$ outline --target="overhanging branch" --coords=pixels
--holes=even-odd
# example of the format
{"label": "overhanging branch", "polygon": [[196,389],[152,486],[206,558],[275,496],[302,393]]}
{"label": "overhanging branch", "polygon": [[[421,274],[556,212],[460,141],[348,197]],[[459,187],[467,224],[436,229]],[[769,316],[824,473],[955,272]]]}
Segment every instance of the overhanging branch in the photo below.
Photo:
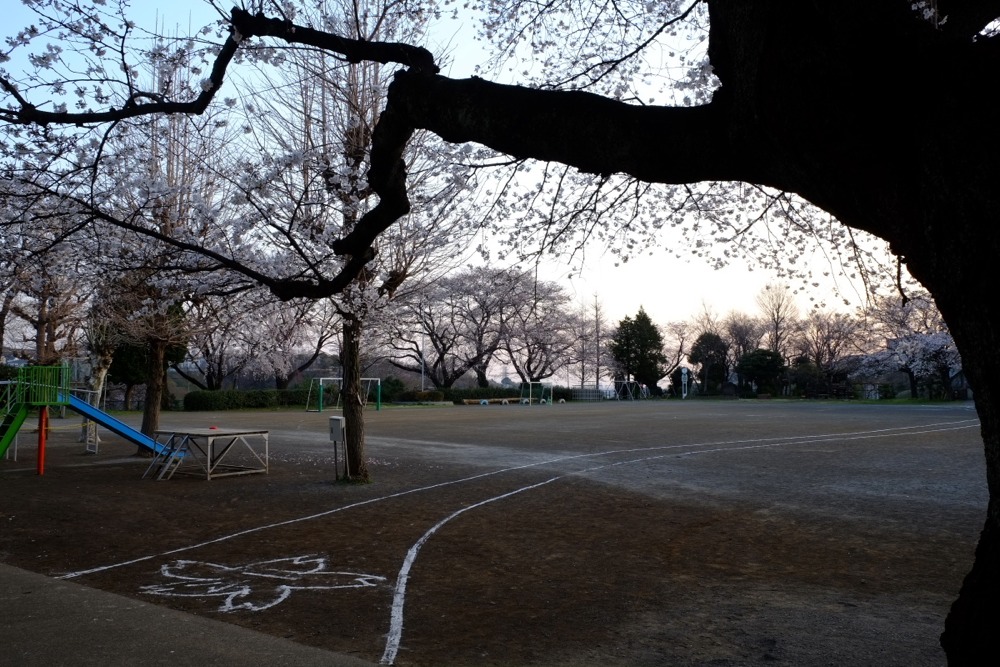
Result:
{"label": "overhanging branch", "polygon": [[439,69],[430,51],[424,48],[402,43],[354,40],[275,18],[267,17],[260,13],[252,15],[244,10],[235,7],[232,11],[232,23],[239,36],[274,37],[291,44],[302,44],[343,55],[350,63],[377,62],[382,64],[397,63],[421,72],[437,73]]}
{"label": "overhanging branch", "polygon": [[[334,252],[348,260],[335,277],[281,278],[263,275],[235,259],[165,235],[134,229],[176,248],[198,254],[264,285],[282,299],[326,297],[344,290],[374,255],[372,246],[377,236],[410,210],[403,153],[416,127],[429,130],[453,143],[476,142],[512,156],[564,163],[588,173],[624,173],[648,182],[687,183],[708,180],[768,180],[750,177],[745,156],[754,151],[732,144],[719,107],[711,105],[694,108],[644,107],[629,105],[581,91],[554,91],[496,84],[479,79],[452,80],[440,75],[429,50],[405,44],[353,40],[236,8],[231,13],[232,28],[197,99],[184,102],[134,92],[122,108],[80,113],[42,111],[31,104],[7,80],[0,83],[17,104],[0,114],[0,120],[23,124],[83,125],[108,123],[149,114],[202,114],[223,84],[224,76],[242,42],[253,37],[272,37],[294,44],[303,44],[342,55],[349,62],[400,63],[408,68],[397,73],[373,137],[369,183],[380,199],[347,236],[333,243]],[[102,213],[96,217],[127,227],[127,222],[112,220]]]}
{"label": "overhanging branch", "polygon": [[414,127],[428,130],[453,143],[476,142],[518,158],[528,158],[563,163],[588,173],[603,174],[622,173],[653,183],[690,183],[708,180],[752,180],[748,174],[747,147],[734,145],[724,123],[726,114],[716,105],[693,107],[634,106],[583,91],[554,91],[499,84],[476,78],[458,80],[410,71],[399,71],[389,89],[389,100]]}

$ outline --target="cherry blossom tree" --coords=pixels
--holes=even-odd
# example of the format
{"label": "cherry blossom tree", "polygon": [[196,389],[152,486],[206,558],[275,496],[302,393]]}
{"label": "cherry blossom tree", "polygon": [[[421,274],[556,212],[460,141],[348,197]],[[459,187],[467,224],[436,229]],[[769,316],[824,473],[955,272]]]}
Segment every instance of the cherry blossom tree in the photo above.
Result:
{"label": "cherry blossom tree", "polygon": [[[624,253],[668,225],[686,228],[698,256],[721,261],[750,249],[809,280],[810,268],[796,268],[807,239],[824,239],[834,255],[865,258],[864,232],[887,243],[900,262],[933,296],[965,361],[982,425],[990,496],[975,562],[947,619],[942,642],[951,664],[985,664],[1000,652],[1000,466],[1000,307],[992,294],[994,261],[1000,247],[995,184],[1000,176],[1000,137],[991,87],[983,84],[997,70],[999,5],[991,0],[886,1],[692,0],[604,3],[557,1],[540,6],[517,0],[475,4],[485,17],[484,33],[506,56],[531,59],[542,66],[523,75],[523,85],[441,76],[432,53],[415,45],[363,40],[296,22],[286,3],[260,2],[258,14],[236,7],[225,20],[200,90],[194,97],[175,97],[138,88],[130,73],[138,56],[121,48],[133,29],[126,20],[81,20],[85,7],[48,0],[42,6],[62,5],[76,13],[63,27],[27,30],[13,37],[10,48],[31,48],[35,64],[43,68],[59,62],[61,49],[74,47],[89,60],[84,76],[17,78],[1,74],[4,155],[26,155],[36,166],[75,159],[91,164],[105,125],[147,114],[204,112],[238,56],[271,41],[316,46],[351,60],[399,63],[373,136],[368,182],[380,200],[331,248],[344,261],[332,275],[313,270],[279,271],[187,239],[167,240],[207,268],[226,268],[287,298],[330,295],[345,290],[371,258],[369,250],[375,238],[411,209],[402,150],[417,130],[428,130],[453,143],[475,142],[510,156],[508,164],[544,172],[530,215],[511,223],[538,228],[550,247],[577,234],[621,242]],[[578,194],[569,206],[552,206],[570,184]],[[118,70],[89,68],[114,54]],[[897,274],[864,272],[865,279]],[[100,217],[126,222],[105,210]],[[112,12],[101,2],[92,11]],[[667,59],[674,68],[654,68]]]}
{"label": "cherry blossom tree", "polygon": [[[4,284],[2,311],[5,333],[8,320],[15,324],[20,319],[18,348],[31,350],[30,354],[37,363],[58,364],[62,358],[78,356],[82,327],[93,283],[93,261],[73,246],[59,243],[64,236],[78,221],[60,212],[58,200],[43,196],[23,201],[0,187],[0,235],[3,245],[0,255]],[[22,204],[31,204],[38,224],[28,225]]]}
{"label": "cherry blossom tree", "polygon": [[505,318],[502,341],[505,358],[511,363],[522,382],[538,382],[551,377],[566,365],[575,341],[572,323],[572,317],[567,308],[569,297],[557,283],[536,280],[529,274],[521,274],[517,279],[516,298],[512,302],[512,307]]}
{"label": "cherry blossom tree", "polygon": [[915,398],[921,395],[920,386],[926,387],[928,398],[950,398],[951,374],[961,368],[961,358],[950,335],[946,331],[930,334],[911,334],[905,337],[889,341],[886,349],[862,357],[851,375],[862,380],[878,380],[897,372],[905,374],[909,380],[910,396]]}
{"label": "cherry blossom tree", "polygon": [[252,362],[256,351],[252,343],[252,335],[257,326],[253,313],[246,308],[249,300],[245,293],[227,298],[211,296],[195,299],[188,304],[185,314],[189,331],[187,355],[183,363],[170,365],[176,373],[202,390],[218,390],[224,388],[228,382],[231,386]]}
{"label": "cherry blossom tree", "polygon": [[258,324],[253,328],[254,338],[252,345],[258,350],[251,366],[253,373],[273,376],[276,389],[287,389],[318,361],[340,334],[340,317],[331,303],[327,300],[314,301],[301,299],[284,302],[268,299],[252,311]]}
{"label": "cherry blossom tree", "polygon": [[[237,186],[245,219],[255,220],[267,233],[266,246],[282,249],[281,256],[291,264],[303,264],[311,270],[335,271],[342,262],[329,250],[338,238],[351,234],[373,207],[375,192],[366,180],[372,136],[384,99],[390,73],[377,61],[345,62],[322,50],[308,49],[278,54],[268,60],[269,81],[290,93],[268,101],[266,108],[259,100],[248,104],[244,125],[257,143],[261,162],[247,165]],[[345,418],[348,479],[369,480],[364,449],[364,401],[362,347],[366,336],[391,301],[446,272],[455,262],[452,241],[465,234],[455,195],[465,187],[459,172],[445,167],[450,149],[430,134],[423,140],[411,142],[405,154],[410,164],[409,191],[422,202],[419,209],[392,222],[366,252],[364,267],[343,290],[327,296],[339,318],[343,408]],[[334,0],[313,4],[302,18],[369,41],[421,38],[422,16],[399,11],[395,3],[376,1],[351,4]],[[437,166],[434,172],[423,168],[431,157]]]}
{"label": "cherry blossom tree", "polygon": [[948,397],[951,373],[961,368],[961,359],[954,342],[930,295],[923,291],[916,291],[904,296],[897,294],[875,295],[869,304],[860,314],[859,325],[866,327],[869,350],[853,374],[860,378],[877,378],[899,371],[907,376],[911,397],[919,397],[921,385],[928,387],[928,395]]}
{"label": "cherry blossom tree", "polygon": [[30,333],[23,342],[31,344],[34,350],[33,356],[36,362],[43,365],[57,365],[64,358],[77,356],[79,339],[89,293],[89,285],[84,281],[79,281],[80,273],[66,271],[64,264],[66,248],[59,252],[51,252],[36,256],[33,261],[22,264],[21,279],[16,285],[17,293],[10,306],[10,312],[25,322]]}

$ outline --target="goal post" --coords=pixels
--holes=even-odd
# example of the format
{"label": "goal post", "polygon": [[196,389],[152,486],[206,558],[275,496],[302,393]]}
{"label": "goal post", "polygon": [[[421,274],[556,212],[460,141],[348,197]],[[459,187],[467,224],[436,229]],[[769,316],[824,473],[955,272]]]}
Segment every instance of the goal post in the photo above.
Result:
{"label": "goal post", "polygon": [[551,404],[553,401],[553,384],[542,382],[521,382],[520,403],[530,405],[536,402],[540,404]]}
{"label": "goal post", "polygon": [[[331,387],[336,389],[336,406],[340,406],[340,397],[342,392],[343,382],[343,377],[324,377],[312,379],[310,387],[307,397],[307,411],[322,412],[329,402],[328,393]],[[362,388],[362,404],[367,407],[370,396],[374,395],[376,411],[380,411],[382,403],[381,398],[381,378],[361,378]],[[312,398],[314,387],[316,396],[315,409],[312,408]]]}
{"label": "goal post", "polygon": [[615,380],[615,392],[617,400],[642,400],[650,398],[649,388],[645,385],[633,380]]}

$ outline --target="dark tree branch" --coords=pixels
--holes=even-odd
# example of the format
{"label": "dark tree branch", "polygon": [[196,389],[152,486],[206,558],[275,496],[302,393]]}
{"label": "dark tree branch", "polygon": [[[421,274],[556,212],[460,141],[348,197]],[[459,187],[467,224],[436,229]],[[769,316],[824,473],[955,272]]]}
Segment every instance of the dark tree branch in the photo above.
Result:
{"label": "dark tree branch", "polygon": [[430,51],[424,48],[401,43],[377,42],[351,39],[258,14],[253,15],[236,7],[232,11],[232,23],[239,37],[275,37],[292,44],[301,44],[341,54],[351,63],[376,62],[383,64],[397,63],[418,71],[436,74],[439,70]]}
{"label": "dark tree branch", "polygon": [[624,173],[651,182],[690,183],[706,180],[748,179],[744,148],[734,144],[725,131],[723,110],[715,104],[692,108],[630,105],[582,91],[554,91],[499,84],[476,78],[457,80],[407,71],[399,71],[389,89],[390,100],[415,127],[429,130],[453,143],[476,142],[516,157],[560,162],[592,174]]}
{"label": "dark tree branch", "polygon": [[372,61],[384,64],[399,63],[420,72],[436,73],[438,69],[430,52],[426,49],[405,44],[346,39],[342,37],[259,14],[253,15],[241,8],[233,8],[231,16],[232,29],[215,60],[210,76],[197,98],[186,102],[169,100],[157,94],[135,91],[121,108],[77,113],[44,111],[29,102],[9,80],[0,78],[0,87],[17,101],[17,108],[0,111],[0,120],[17,124],[34,124],[45,126],[50,124],[73,125],[100,124],[153,114],[202,114],[223,84],[225,74],[242,41],[254,37],[277,37],[288,43],[308,45],[343,55],[350,62]]}
{"label": "dark tree branch", "polygon": [[[40,110],[20,95],[11,82],[0,78],[0,86],[21,105],[13,110],[0,110],[0,120],[16,124],[59,125],[87,125],[108,123],[141,116],[157,114],[200,114],[204,112],[223,83],[225,73],[239,47],[239,39],[231,34],[222,47],[214,63],[210,76],[197,98],[188,102],[172,101],[161,96],[143,92],[134,92],[120,109],[112,108],[105,111],[71,112],[53,112]],[[153,100],[148,102],[140,102],[144,99]]]}

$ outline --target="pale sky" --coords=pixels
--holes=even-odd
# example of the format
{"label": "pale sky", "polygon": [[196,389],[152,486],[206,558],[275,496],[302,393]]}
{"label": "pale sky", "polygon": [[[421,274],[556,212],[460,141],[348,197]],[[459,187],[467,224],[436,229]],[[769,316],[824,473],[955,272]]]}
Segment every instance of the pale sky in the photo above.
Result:
{"label": "pale sky", "polygon": [[[769,284],[784,285],[789,283],[780,279],[772,272],[759,269],[751,270],[742,260],[735,260],[728,267],[716,270],[703,259],[681,260],[665,249],[654,250],[651,255],[645,254],[632,259],[628,263],[616,266],[617,258],[593,252],[580,270],[572,270],[577,266],[549,259],[539,270],[539,277],[559,281],[566,286],[579,304],[590,305],[596,293],[609,321],[617,322],[626,316],[634,316],[641,305],[657,324],[689,320],[704,311],[706,305],[720,318],[732,310],[759,315],[755,297]],[[841,279],[836,283],[829,277],[817,287],[793,296],[803,315],[819,303],[824,303],[829,310],[848,310],[861,304],[861,295],[857,294],[854,286]],[[814,266],[819,274],[828,267],[826,260],[816,258]],[[851,300],[851,306],[844,305],[843,298]],[[801,286],[797,283],[790,283],[794,290]]]}

